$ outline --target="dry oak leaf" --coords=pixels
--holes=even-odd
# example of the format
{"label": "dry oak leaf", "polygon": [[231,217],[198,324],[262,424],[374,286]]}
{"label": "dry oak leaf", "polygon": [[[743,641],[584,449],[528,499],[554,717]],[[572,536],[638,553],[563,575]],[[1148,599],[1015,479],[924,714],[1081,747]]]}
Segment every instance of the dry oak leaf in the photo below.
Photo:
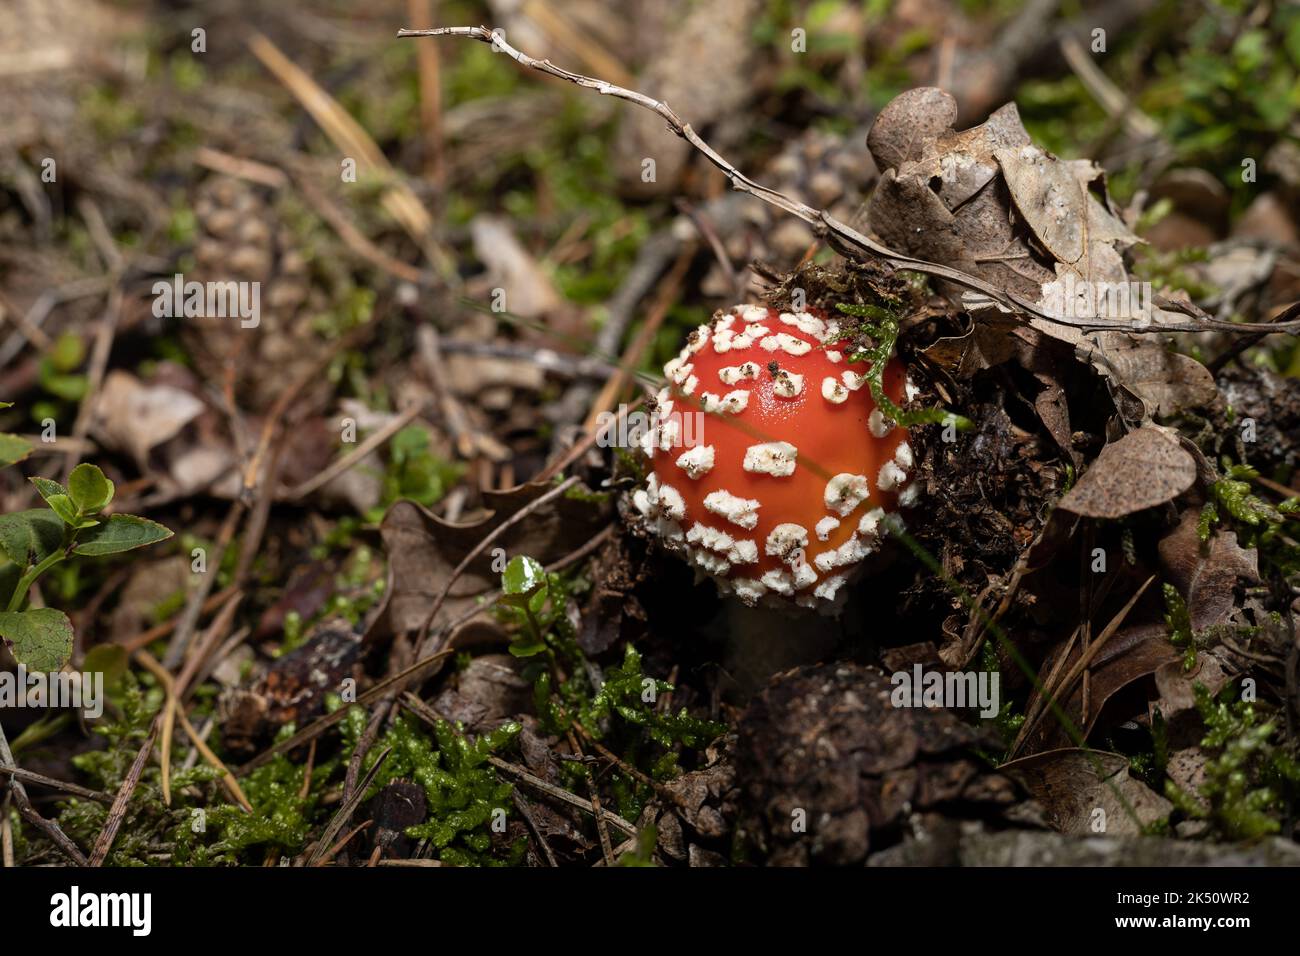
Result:
{"label": "dry oak leaf", "polygon": [[205,406],[201,400],[183,389],[166,384],[147,384],[128,372],[112,369],[105,379],[95,407],[96,431],[108,447],[128,452],[143,471],[150,450],[174,437],[203,412]]}
{"label": "dry oak leaf", "polygon": [[1233,531],[1218,531],[1205,543],[1201,542],[1198,533],[1199,509],[1189,508],[1183,513],[1179,525],[1158,543],[1158,552],[1167,578],[1185,598],[1193,630],[1199,630],[1226,622],[1236,606],[1234,591],[1240,581],[1250,584],[1260,583],[1257,551],[1253,548],[1241,548]]}
{"label": "dry oak leaf", "polygon": [[1146,426],[1135,430],[1104,447],[1096,460],[1078,482],[1060,501],[1059,508],[1084,517],[1114,519],[1171,501],[1194,483],[1197,474],[1194,460],[1165,430],[1155,426]]}
{"label": "dry oak leaf", "polygon": [[[1124,627],[1106,642],[1089,666],[1088,709],[1084,712],[1083,683],[1078,681],[1061,707],[1069,723],[1077,727],[1085,739],[1090,735],[1110,700],[1134,683],[1148,678],[1166,665],[1181,660],[1180,652],[1169,642],[1167,626],[1160,622],[1136,624]],[[1070,738],[1063,726],[1055,717],[1041,720],[1024,742],[1024,749],[1030,752],[1052,747],[1066,746]],[[1055,654],[1045,662],[1041,673],[1050,673],[1058,668],[1068,673],[1079,661],[1080,647],[1076,644],[1071,646],[1063,663]]]}
{"label": "dry oak leaf", "polygon": [[[508,518],[554,486],[547,482],[529,482],[510,489],[482,492],[487,516],[469,523],[450,523],[416,504],[405,500],[396,502],[386,514],[379,528],[394,579],[388,617],[391,627],[398,631],[420,629],[455,567],[490,533]],[[561,496],[532,514],[507,531],[471,563],[452,588],[440,615],[445,621],[466,609],[483,593],[499,585],[502,551],[506,559],[525,554],[547,565],[576,550],[610,522],[610,508],[593,500],[581,484],[570,490],[576,497]]]}
{"label": "dry oak leaf", "polygon": [[1002,765],[1001,771],[1021,783],[1041,804],[1052,827],[1064,834],[1093,836],[1100,820],[1107,835],[1139,835],[1147,825],[1166,817],[1172,809],[1172,804],[1130,775],[1128,759],[1120,754],[1068,748],[1031,755]]}
{"label": "dry oak leaf", "polygon": [[1100,361],[1109,368],[1115,380],[1129,389],[1147,404],[1149,410],[1160,416],[1169,417],[1185,410],[1209,406],[1219,394],[1213,375],[1197,360],[1149,341],[1136,341],[1132,337],[1106,335],[1107,345],[1100,352]]}

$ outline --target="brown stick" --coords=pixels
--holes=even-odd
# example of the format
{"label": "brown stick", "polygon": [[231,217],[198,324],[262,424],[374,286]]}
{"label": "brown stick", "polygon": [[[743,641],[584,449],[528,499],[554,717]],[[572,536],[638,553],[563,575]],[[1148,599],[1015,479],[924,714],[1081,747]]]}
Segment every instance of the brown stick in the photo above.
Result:
{"label": "brown stick", "polygon": [[468,38],[487,43],[524,66],[591,90],[631,102],[660,116],[676,134],[687,141],[728,178],[733,188],[751,195],[816,227],[846,256],[859,259],[870,256],[884,260],[901,269],[932,275],[981,293],[1011,312],[1083,331],[1117,331],[1152,334],[1181,331],[1197,332],[1212,329],[1237,333],[1259,331],[1300,331],[1300,320],[1268,326],[1251,323],[1232,323],[1208,318],[1186,323],[1144,323],[1140,320],[1084,323],[1054,315],[1017,295],[960,270],[899,253],[859,233],[824,210],[816,209],[751,179],[713,149],[668,104],[642,93],[558,67],[548,60],[538,60],[512,47],[503,35],[483,26],[471,27],[447,27],[424,30],[398,30],[398,38],[452,36]]}
{"label": "brown stick", "polygon": [[[12,777],[9,783],[9,789],[13,796],[14,803],[23,818],[46,834],[75,865],[86,866],[86,858],[79,848],[62,830],[56,822],[44,818],[32,807],[24,785],[18,778]],[[16,770],[17,766],[4,733],[2,725],[0,725],[0,771]]]}
{"label": "brown stick", "polygon": [[0,767],[0,775],[8,775],[19,780],[57,790],[98,802],[107,803],[112,803],[112,796],[101,791],[92,790],[73,783],[63,781],[35,772],[16,767]]}
{"label": "brown stick", "polygon": [[[440,74],[440,57],[435,45],[429,44],[421,48],[417,53],[419,76],[421,129],[426,152],[424,171],[427,178],[441,191],[445,183],[445,172],[442,123],[443,107]],[[420,27],[431,27],[434,19],[434,0],[408,0],[407,9],[409,18]]]}
{"label": "brown stick", "polygon": [[110,808],[106,822],[97,839],[88,863],[92,867],[102,867],[126,814],[127,805],[137,785],[153,747],[159,728],[160,721],[156,717],[151,723],[149,731],[117,793]]}

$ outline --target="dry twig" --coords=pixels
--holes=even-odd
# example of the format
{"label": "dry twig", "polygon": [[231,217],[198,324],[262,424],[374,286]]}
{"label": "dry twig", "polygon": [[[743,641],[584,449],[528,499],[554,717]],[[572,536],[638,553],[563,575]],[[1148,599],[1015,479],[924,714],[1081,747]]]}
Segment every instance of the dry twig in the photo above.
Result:
{"label": "dry twig", "polygon": [[[1088,332],[1115,331],[1150,334],[1183,331],[1198,332],[1210,329],[1234,332],[1260,331],[1260,324],[1224,322],[1206,317],[1194,322],[1149,324],[1140,320],[1100,322],[1075,320],[1056,316],[1017,295],[953,267],[903,255],[863,235],[824,210],[816,209],[751,179],[713,149],[668,104],[639,92],[558,67],[548,60],[538,60],[511,46],[504,36],[483,26],[471,27],[446,27],[427,30],[399,30],[398,37],[425,37],[454,36],[482,41],[524,66],[590,90],[631,102],[662,117],[671,130],[688,142],[727,177],[733,188],[751,195],[814,226],[842,254],[855,259],[878,258],[900,269],[931,275],[982,294],[1008,312]],[[1268,326],[1269,331],[1300,331],[1300,320]]]}

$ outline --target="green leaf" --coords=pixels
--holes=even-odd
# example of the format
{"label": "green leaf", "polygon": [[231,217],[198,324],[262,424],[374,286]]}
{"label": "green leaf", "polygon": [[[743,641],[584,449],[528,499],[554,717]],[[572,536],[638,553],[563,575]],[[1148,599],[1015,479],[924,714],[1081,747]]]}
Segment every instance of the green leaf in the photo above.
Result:
{"label": "green leaf", "polygon": [[42,498],[48,502],[52,496],[59,496],[68,497],[68,490],[56,481],[41,477],[33,477],[28,480],[36,487]]}
{"label": "green leaf", "polygon": [[100,523],[93,518],[84,516],[68,490],[54,480],[38,477],[29,478],[49,506],[65,523],[74,528],[80,529],[94,526]]}
{"label": "green leaf", "polygon": [[32,449],[30,442],[17,435],[0,433],[0,467],[4,467],[21,461],[29,455]]}
{"label": "green leaf", "polygon": [[74,527],[80,526],[82,520],[78,514],[77,510],[70,497],[63,495],[52,495],[46,499],[47,503],[57,516],[67,524]]}
{"label": "green leaf", "polygon": [[547,583],[543,566],[533,558],[525,556],[518,556],[511,559],[502,575],[503,601],[516,606],[527,606],[529,598]]}
{"label": "green leaf", "polygon": [[509,645],[508,650],[511,655],[520,658],[525,658],[530,657],[542,652],[546,649],[546,645],[543,641],[539,641],[529,638],[524,638]]}
{"label": "green leaf", "polygon": [[88,389],[88,379],[83,375],[70,375],[53,374],[42,377],[41,384],[46,391],[58,398],[73,402],[82,400]]}
{"label": "green leaf", "polygon": [[59,372],[68,373],[80,367],[84,363],[86,352],[85,343],[75,333],[65,332],[56,341],[49,355],[50,362]]}
{"label": "green leaf", "polygon": [[81,671],[89,673],[103,672],[105,688],[114,688],[126,673],[128,662],[128,653],[126,648],[121,645],[113,643],[97,644],[86,652]]}
{"label": "green leaf", "polygon": [[93,514],[103,509],[112,500],[115,489],[114,483],[105,476],[101,469],[90,463],[81,463],[74,468],[69,477],[69,493],[73,502],[83,514]]}
{"label": "green leaf", "polygon": [[0,516],[0,548],[13,563],[24,568],[38,563],[63,546],[64,522],[56,515],[45,509],[33,509]]}
{"label": "green leaf", "polygon": [[107,521],[79,536],[73,551],[77,554],[88,556],[101,556],[123,552],[150,545],[168,539],[173,533],[163,525],[135,515],[112,515]]}
{"label": "green leaf", "polygon": [[71,656],[73,644],[73,631],[71,621],[63,612],[52,609],[37,609],[28,611],[0,612],[0,635],[10,647],[16,660],[30,671],[58,672]]}

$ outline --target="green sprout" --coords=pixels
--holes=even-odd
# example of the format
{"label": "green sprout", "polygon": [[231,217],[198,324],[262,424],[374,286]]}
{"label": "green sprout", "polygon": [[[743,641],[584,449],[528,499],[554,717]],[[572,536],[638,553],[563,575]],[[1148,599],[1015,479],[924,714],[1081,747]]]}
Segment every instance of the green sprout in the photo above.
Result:
{"label": "green sprout", "polygon": [[42,575],[73,556],[107,556],[146,546],[169,538],[173,533],[163,526],[142,517],[124,514],[102,515],[114,497],[115,486],[98,467],[83,462],[71,471],[67,487],[47,478],[30,478],[48,508],[29,510],[0,516],[0,552],[21,573],[0,616],[0,636],[11,648],[15,658],[29,669],[53,672],[62,668],[71,655],[73,639],[72,623],[64,612],[48,608],[22,609],[30,589]]}

